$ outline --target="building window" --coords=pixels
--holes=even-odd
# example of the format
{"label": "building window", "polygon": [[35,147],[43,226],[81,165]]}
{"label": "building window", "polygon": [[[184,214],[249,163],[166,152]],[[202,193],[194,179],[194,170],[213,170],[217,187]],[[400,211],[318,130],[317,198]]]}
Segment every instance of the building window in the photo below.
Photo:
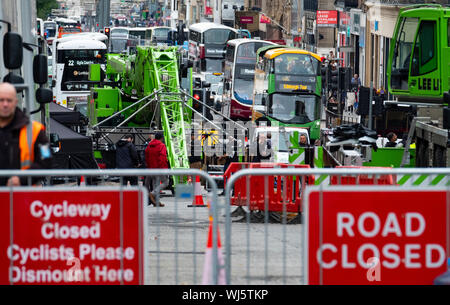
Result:
{"label": "building window", "polygon": [[314,12],[318,10],[318,1],[316,0],[305,0],[303,6],[304,4],[304,10],[308,11],[312,11]]}

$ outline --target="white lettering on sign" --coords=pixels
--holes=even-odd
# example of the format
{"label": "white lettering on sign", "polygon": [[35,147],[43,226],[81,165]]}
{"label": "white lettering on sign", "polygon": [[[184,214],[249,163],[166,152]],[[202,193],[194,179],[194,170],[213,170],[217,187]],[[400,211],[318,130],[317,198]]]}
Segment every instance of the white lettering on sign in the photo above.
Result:
{"label": "white lettering on sign", "polygon": [[86,65],[95,64],[95,61],[91,60],[69,60],[68,62],[68,66],[76,66],[74,65],[79,66]]}
{"label": "white lettering on sign", "polygon": [[[379,234],[381,227],[381,221],[378,215],[372,212],[366,212],[359,215],[357,227],[360,235],[370,238]],[[405,236],[410,237],[415,237],[420,236],[424,232],[426,224],[425,220],[421,214],[417,213],[405,213]],[[355,223],[355,218],[351,213],[345,212],[339,212],[337,215],[337,236],[342,237],[344,236],[344,231],[351,237],[355,237],[353,227]],[[389,213],[383,226],[382,235],[384,237],[392,233],[398,236],[402,236],[402,232],[400,228],[398,220],[395,213]],[[367,224],[373,223],[373,228],[370,230],[367,229]]]}
{"label": "white lettering on sign", "polygon": [[28,260],[35,261],[65,261],[69,258],[74,256],[74,249],[69,247],[65,247],[63,244],[58,247],[51,247],[47,244],[42,244],[38,247],[28,248],[22,248],[16,244],[12,244],[7,249],[7,253],[8,259],[13,261],[17,261],[21,264],[27,264]]}
{"label": "white lettering on sign", "polygon": [[134,273],[132,269],[126,269],[122,270],[118,269],[108,269],[106,265],[101,267],[94,264],[93,269],[94,267],[95,277],[95,281],[100,282],[98,281],[105,282],[111,282],[122,281],[128,282],[132,281],[134,277]]}
{"label": "white lettering on sign", "polygon": [[334,245],[330,244],[323,244],[319,249],[317,252],[317,261],[321,264],[323,268],[328,269],[330,269],[336,266],[337,265],[337,261],[335,260],[330,261],[332,262],[327,263],[323,261],[322,260],[322,252],[325,250],[330,250],[334,253],[337,253],[338,250],[337,249]]}
{"label": "white lettering on sign", "polygon": [[[23,283],[62,283],[60,282],[68,283],[73,282],[71,275],[69,270],[54,269],[54,270],[48,268],[46,269],[28,269],[24,266],[20,267],[14,266],[9,268],[10,280],[14,283],[20,282]],[[85,267],[79,271],[79,282],[90,282],[90,273],[91,271],[89,267]]]}
{"label": "white lettering on sign", "polygon": [[58,223],[46,223],[42,225],[41,229],[41,233],[44,239],[50,239],[54,238],[61,239],[87,239],[89,238],[96,239],[100,238],[100,223],[96,222],[95,224],[89,227],[87,226],[75,226],[77,225],[69,226],[65,226]]}
{"label": "white lettering on sign", "polygon": [[120,243],[114,230],[117,220],[112,215],[120,214],[116,209],[119,205],[106,202],[86,203],[80,199],[68,199],[64,197],[56,201],[52,199],[32,199],[28,201],[25,210],[30,213],[27,217],[35,222],[30,225],[38,236],[36,242],[25,239],[24,244],[15,236],[15,243],[9,245],[6,249],[7,259],[13,263],[9,268],[8,273],[9,281],[13,283],[33,283],[37,284],[52,283],[73,283],[84,282],[111,283],[123,282],[128,283],[136,281],[137,270],[133,267],[129,269],[115,269],[119,260],[132,261],[136,259],[139,250],[133,241],[125,247],[120,247]]}
{"label": "white lettering on sign", "polygon": [[[356,250],[355,255],[349,255],[349,244],[341,244],[339,248],[335,245],[330,243],[323,243],[317,251],[316,255],[318,263],[325,269],[335,268],[340,260],[341,268],[352,269],[358,266],[367,269],[371,268],[375,259],[379,259],[379,264],[386,268],[391,269],[398,268],[402,263],[407,269],[432,268],[439,268],[445,263],[446,251],[441,245],[429,243],[429,244],[410,243],[399,246],[398,244],[388,243],[380,247],[372,243],[366,243],[359,246]],[[337,221],[336,228],[336,233],[338,237],[354,237],[357,235],[367,238],[374,238],[378,236],[385,237],[389,236],[413,238],[421,236],[426,231],[426,221],[422,214],[415,212],[408,212],[402,215],[403,221],[399,222],[399,217],[394,213],[388,213],[385,219],[383,219],[373,212],[365,212],[356,217],[352,214],[348,212],[339,212],[336,216]],[[323,259],[323,253],[327,253],[327,261]],[[356,260],[351,261],[350,257],[356,257]],[[369,256],[373,260],[366,260]]]}
{"label": "white lettering on sign", "polygon": [[[444,249],[439,245],[434,244],[430,244],[426,246],[426,267],[429,268],[440,268],[445,260],[446,256],[446,253]],[[432,260],[433,255],[432,251],[437,251],[439,255],[439,257],[434,263]]]}
{"label": "white lettering on sign", "polygon": [[[405,219],[406,225],[406,236],[413,237],[419,236],[424,233],[425,227],[426,225],[425,220],[421,214],[417,213],[406,213]],[[415,230],[413,230],[413,221],[414,219],[418,220],[419,224],[419,227]]]}
{"label": "white lettering on sign", "polygon": [[[380,220],[376,214],[371,212],[366,212],[361,215],[358,220],[358,229],[361,235],[365,237],[370,238],[375,237],[378,233],[380,229]],[[373,231],[368,231],[365,229],[365,225],[366,219],[372,219],[374,226],[372,230]]]}
{"label": "white lettering on sign", "polygon": [[244,68],[240,70],[241,72],[241,74],[254,75],[255,71],[254,69],[250,69]]}
{"label": "white lettering on sign", "polygon": [[385,237],[391,233],[392,233],[398,236],[399,237],[403,236],[402,235],[399,223],[395,214],[396,213],[389,213],[384,227],[381,235],[384,237]]}
{"label": "white lettering on sign", "polygon": [[337,222],[337,235],[342,238],[344,229],[347,231],[348,236],[354,237],[354,231],[353,233],[352,227],[354,224],[354,218],[352,214],[343,212],[344,213],[338,213],[337,216],[338,221]]}
{"label": "white lettering on sign", "polygon": [[347,245],[343,245],[342,248],[342,267],[347,269],[351,269],[356,268],[356,264],[348,261],[348,249]]}
{"label": "white lettering on sign", "polygon": [[123,258],[127,260],[132,260],[135,256],[135,249],[131,247],[125,248],[124,252],[120,247],[113,248],[115,247],[102,248],[104,247],[98,247],[94,244],[79,244],[79,254],[81,261],[86,257],[90,257],[91,260],[119,260]]}
{"label": "white lettering on sign", "polygon": [[412,260],[421,258],[420,257],[420,254],[416,252],[414,252],[412,251],[419,250],[420,250],[420,245],[416,244],[409,244],[405,245],[405,266],[408,268],[421,268],[421,264],[416,262],[413,262]]}
{"label": "white lettering on sign", "polygon": [[209,54],[225,54],[226,52],[226,50],[218,49],[206,49],[206,53]]}
{"label": "white lettering on sign", "polygon": [[371,268],[371,264],[367,263],[364,259],[365,255],[364,255],[367,251],[368,250],[370,251],[370,255],[367,256],[372,257],[380,258],[380,254],[378,249],[375,245],[371,244],[364,244],[360,246],[357,252],[357,259],[360,266],[366,269],[367,269]]}
{"label": "white lettering on sign", "polygon": [[100,217],[100,220],[104,221],[108,218],[111,208],[111,204],[70,204],[66,201],[63,201],[62,204],[55,204],[47,205],[36,199],[30,206],[30,211],[31,215],[37,218],[42,218],[43,221],[48,221],[52,217],[58,218],[65,217]]}
{"label": "white lettering on sign", "polygon": [[[356,251],[357,260],[356,261],[360,267],[367,269],[371,267],[371,264],[366,262],[364,258],[367,257],[375,257],[379,259],[384,267],[391,269],[396,269],[402,262],[406,268],[414,269],[423,267],[420,262],[414,261],[424,256],[425,258],[425,268],[440,268],[445,261],[445,249],[439,244],[426,244],[424,250],[420,244],[413,244],[405,245],[403,253],[398,245],[392,244],[386,244],[381,249],[381,253],[384,256],[380,256],[380,250],[375,244],[363,244]],[[329,243],[325,243],[318,249],[316,254],[318,263],[325,269],[333,269],[337,264],[338,260],[334,258],[327,261],[323,261],[323,253],[328,250],[338,255],[341,255],[342,260],[342,268],[356,268],[356,263],[348,260],[348,244],[342,244],[340,250],[334,245]],[[437,252],[439,256],[434,262],[433,260],[433,252]]]}
{"label": "white lettering on sign", "polygon": [[[383,248],[382,253],[385,258],[385,260],[383,260],[383,266],[389,269],[393,269],[397,268],[400,264],[400,257],[391,251],[396,251],[397,253],[400,249],[399,245],[393,244],[386,244]],[[392,262],[387,261],[392,259]]]}

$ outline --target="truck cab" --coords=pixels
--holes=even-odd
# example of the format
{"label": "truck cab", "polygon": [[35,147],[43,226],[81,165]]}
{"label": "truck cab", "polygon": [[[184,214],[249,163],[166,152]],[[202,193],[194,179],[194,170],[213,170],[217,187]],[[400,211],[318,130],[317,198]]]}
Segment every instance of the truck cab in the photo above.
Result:
{"label": "truck cab", "polygon": [[399,101],[415,103],[440,104],[444,103],[443,97],[445,92],[449,91],[450,71],[449,67],[450,51],[450,8],[435,4],[423,4],[419,5],[408,6],[400,10],[393,36],[393,42],[391,46],[387,73],[388,77],[388,86],[390,93],[397,97]]}

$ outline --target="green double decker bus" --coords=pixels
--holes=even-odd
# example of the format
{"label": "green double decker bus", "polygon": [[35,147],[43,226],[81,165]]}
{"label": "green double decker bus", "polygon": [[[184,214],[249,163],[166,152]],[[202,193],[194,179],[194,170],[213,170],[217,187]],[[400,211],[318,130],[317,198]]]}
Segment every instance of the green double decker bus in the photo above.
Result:
{"label": "green double decker bus", "polygon": [[268,125],[278,121],[278,126],[303,127],[309,130],[310,138],[315,140],[320,138],[321,94],[322,90],[321,81],[321,58],[316,54],[301,49],[279,46],[268,46],[258,50],[258,59],[255,68],[255,77],[253,93],[252,121],[257,122],[266,121]]}

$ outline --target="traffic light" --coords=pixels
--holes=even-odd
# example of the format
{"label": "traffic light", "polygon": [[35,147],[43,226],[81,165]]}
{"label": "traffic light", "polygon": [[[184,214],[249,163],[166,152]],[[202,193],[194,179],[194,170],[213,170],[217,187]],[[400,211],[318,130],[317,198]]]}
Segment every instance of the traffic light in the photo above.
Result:
{"label": "traffic light", "polygon": [[348,91],[352,90],[351,89],[351,84],[352,72],[351,68],[347,67],[340,67],[339,70],[339,90]]}
{"label": "traffic light", "polygon": [[384,106],[383,102],[384,102],[382,97],[380,96],[374,96],[374,101],[375,103],[373,107],[373,114],[376,115],[382,115],[383,113]]}
{"label": "traffic light", "polygon": [[110,36],[110,29],[111,28],[108,27],[104,28],[104,33],[108,38],[109,40]]}
{"label": "traffic light", "polygon": [[193,108],[197,111],[202,111],[202,104],[199,102],[203,102],[203,89],[199,88],[201,89],[194,89],[193,92],[193,96],[195,100],[193,100]]}
{"label": "traffic light", "polygon": [[331,90],[332,76],[332,68],[330,64],[328,64],[327,67],[327,73],[326,75],[327,79],[326,84],[327,82],[327,90]]}
{"label": "traffic light", "polygon": [[369,107],[370,93],[370,89],[366,87],[361,86],[359,92],[359,98],[357,110],[357,114],[360,115],[368,115],[369,113]]}
{"label": "traffic light", "polygon": [[339,70],[337,69],[331,69],[331,82],[330,89],[333,90],[338,90],[340,88],[339,83],[340,78],[339,75]]}
{"label": "traffic light", "polygon": [[328,69],[327,67],[322,65],[321,68],[321,76],[322,84],[322,88],[327,88],[328,84]]}

